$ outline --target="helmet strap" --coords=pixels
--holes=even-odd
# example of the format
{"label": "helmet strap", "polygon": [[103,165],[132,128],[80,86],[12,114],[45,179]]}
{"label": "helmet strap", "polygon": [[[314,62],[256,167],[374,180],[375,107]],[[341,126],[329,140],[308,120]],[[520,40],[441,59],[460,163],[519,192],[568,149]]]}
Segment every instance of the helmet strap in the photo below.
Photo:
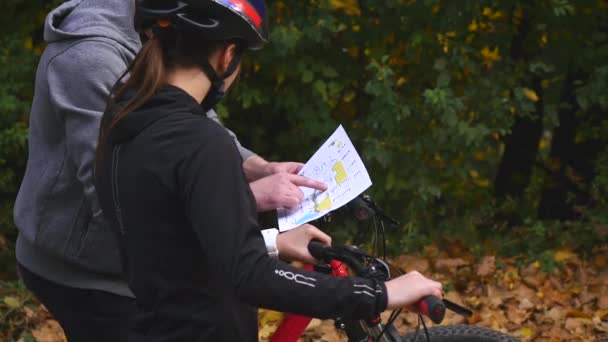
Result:
{"label": "helmet strap", "polygon": [[239,65],[241,60],[243,49],[237,45],[234,55],[226,71],[221,76],[217,74],[217,72],[206,59],[197,63],[211,81],[211,86],[209,92],[203,100],[201,105],[205,112],[207,112],[215,107],[225,96],[225,79],[231,76],[235,72]]}

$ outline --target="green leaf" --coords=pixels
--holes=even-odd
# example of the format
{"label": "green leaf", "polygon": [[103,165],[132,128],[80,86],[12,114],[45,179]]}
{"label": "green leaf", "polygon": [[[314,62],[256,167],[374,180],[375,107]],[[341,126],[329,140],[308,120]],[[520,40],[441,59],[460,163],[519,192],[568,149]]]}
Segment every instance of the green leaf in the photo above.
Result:
{"label": "green leaf", "polygon": [[450,83],[450,77],[448,73],[449,72],[441,72],[439,76],[437,82],[437,87],[442,88],[448,87]]}
{"label": "green leaf", "polygon": [[314,76],[313,72],[309,70],[306,70],[302,72],[302,81],[305,83],[309,83],[313,81],[314,77]]}
{"label": "green leaf", "polygon": [[338,75],[337,71],[333,68],[329,66],[324,66],[322,70],[323,76],[330,78],[334,78],[338,76]]}
{"label": "green leaf", "polygon": [[321,95],[324,100],[328,100],[327,86],[325,82],[321,80],[316,80],[313,85],[313,88]]}
{"label": "green leaf", "polygon": [[446,68],[447,64],[447,60],[444,58],[440,58],[435,61],[433,68],[438,71],[442,71]]}

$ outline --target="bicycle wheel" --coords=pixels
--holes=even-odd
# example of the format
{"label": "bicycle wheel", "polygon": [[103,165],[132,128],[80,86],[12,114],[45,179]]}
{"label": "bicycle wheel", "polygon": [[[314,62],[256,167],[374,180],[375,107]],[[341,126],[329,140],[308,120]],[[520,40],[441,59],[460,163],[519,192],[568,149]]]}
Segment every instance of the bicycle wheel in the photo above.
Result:
{"label": "bicycle wheel", "polygon": [[[506,342],[519,341],[519,339],[491,329],[470,325],[448,325],[444,326],[439,326],[428,328],[429,339],[433,342]],[[427,340],[423,329],[420,329],[416,336],[416,332],[409,333],[401,337],[403,342],[426,342]]]}

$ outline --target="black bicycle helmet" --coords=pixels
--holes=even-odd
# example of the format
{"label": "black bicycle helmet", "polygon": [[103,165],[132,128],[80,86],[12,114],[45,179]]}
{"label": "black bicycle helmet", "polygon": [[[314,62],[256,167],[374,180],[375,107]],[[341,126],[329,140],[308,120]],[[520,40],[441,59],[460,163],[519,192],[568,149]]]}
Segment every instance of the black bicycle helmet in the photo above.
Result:
{"label": "black bicycle helmet", "polygon": [[263,0],[137,0],[137,6],[135,20],[135,27],[139,33],[160,26],[169,24],[179,30],[193,30],[201,34],[202,38],[209,41],[219,41],[239,39],[245,43],[245,47],[253,50],[261,48],[268,40],[267,10]]}

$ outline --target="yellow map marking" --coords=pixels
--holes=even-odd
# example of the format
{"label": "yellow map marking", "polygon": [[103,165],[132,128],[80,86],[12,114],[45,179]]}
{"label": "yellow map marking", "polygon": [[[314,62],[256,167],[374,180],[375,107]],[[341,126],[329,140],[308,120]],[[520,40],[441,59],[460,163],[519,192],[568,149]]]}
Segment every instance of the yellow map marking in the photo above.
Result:
{"label": "yellow map marking", "polygon": [[340,142],[338,142],[337,147],[339,148],[343,146],[343,144],[340,140]]}
{"label": "yellow map marking", "polygon": [[332,170],[337,173],[335,177],[337,184],[341,184],[347,177],[347,174],[345,169],[341,161],[338,161],[333,165]]}
{"label": "yellow map marking", "polygon": [[315,210],[318,212],[324,211],[330,209],[332,204],[331,199],[329,195],[327,195],[325,199],[322,201],[318,203],[316,203]]}

